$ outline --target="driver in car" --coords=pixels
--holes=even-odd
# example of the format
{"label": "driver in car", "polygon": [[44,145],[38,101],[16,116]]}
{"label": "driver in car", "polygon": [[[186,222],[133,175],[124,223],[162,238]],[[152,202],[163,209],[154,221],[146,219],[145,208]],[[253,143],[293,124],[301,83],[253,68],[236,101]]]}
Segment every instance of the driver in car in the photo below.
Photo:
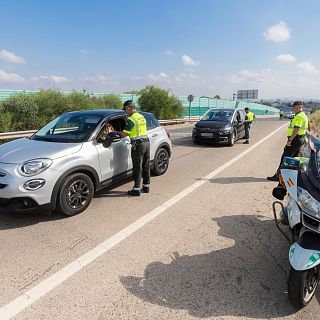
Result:
{"label": "driver in car", "polygon": [[103,128],[100,133],[99,136],[100,139],[104,141],[105,141],[109,133],[110,134],[111,132],[115,132],[114,127],[111,125],[113,124],[107,123]]}

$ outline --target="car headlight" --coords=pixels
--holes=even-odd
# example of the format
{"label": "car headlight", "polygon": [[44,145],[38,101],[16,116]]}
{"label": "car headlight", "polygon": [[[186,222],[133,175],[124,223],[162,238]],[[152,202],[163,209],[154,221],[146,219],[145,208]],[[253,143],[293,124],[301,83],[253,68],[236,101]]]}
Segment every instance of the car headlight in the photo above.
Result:
{"label": "car headlight", "polygon": [[42,172],[48,168],[52,164],[52,160],[47,158],[41,158],[37,159],[29,160],[23,163],[19,168],[19,173],[24,176],[31,176],[36,175]]}
{"label": "car headlight", "polygon": [[319,202],[310,195],[305,189],[298,187],[298,198],[299,202],[303,209],[304,207],[312,212],[310,213],[319,219],[320,219],[320,202]]}
{"label": "car headlight", "polygon": [[219,132],[222,134],[226,134],[230,133],[230,132],[232,128],[231,126],[228,126],[224,128],[222,130],[221,128]]}

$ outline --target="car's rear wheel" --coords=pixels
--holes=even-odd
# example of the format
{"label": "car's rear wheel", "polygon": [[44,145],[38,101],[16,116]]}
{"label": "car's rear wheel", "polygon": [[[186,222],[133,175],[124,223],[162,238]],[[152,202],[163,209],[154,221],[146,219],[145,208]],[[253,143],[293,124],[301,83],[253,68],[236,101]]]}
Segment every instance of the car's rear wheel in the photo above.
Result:
{"label": "car's rear wheel", "polygon": [[58,212],[62,213],[69,216],[72,216],[80,213],[87,209],[91,202],[93,197],[94,191],[94,186],[92,181],[90,177],[83,173],[74,173],[67,177],[62,184],[58,197],[57,202],[57,208]]}
{"label": "car's rear wheel", "polygon": [[154,165],[152,173],[155,175],[162,175],[167,171],[169,164],[169,155],[168,151],[164,148],[160,148],[157,152],[154,159]]}

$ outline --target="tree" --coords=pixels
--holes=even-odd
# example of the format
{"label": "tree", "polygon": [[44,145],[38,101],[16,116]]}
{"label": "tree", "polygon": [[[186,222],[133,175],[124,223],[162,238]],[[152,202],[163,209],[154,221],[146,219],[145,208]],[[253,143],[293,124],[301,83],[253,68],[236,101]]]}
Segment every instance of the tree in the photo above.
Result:
{"label": "tree", "polygon": [[148,86],[141,90],[139,100],[138,98],[138,103],[142,111],[151,112],[155,114],[158,119],[170,119],[180,117],[182,116],[184,109],[182,104],[174,95],[170,95],[169,90],[162,89],[154,86]]}
{"label": "tree", "polygon": [[110,94],[103,96],[101,99],[103,100],[104,106],[105,108],[110,109],[122,109],[122,102],[118,96],[114,94]]}
{"label": "tree", "polygon": [[220,95],[216,95],[215,94],[214,99],[221,99]]}

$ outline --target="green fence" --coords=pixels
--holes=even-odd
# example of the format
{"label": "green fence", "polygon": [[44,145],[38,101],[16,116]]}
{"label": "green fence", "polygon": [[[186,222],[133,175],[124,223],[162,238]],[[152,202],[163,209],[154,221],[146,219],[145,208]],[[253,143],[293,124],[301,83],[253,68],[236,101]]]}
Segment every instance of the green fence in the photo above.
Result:
{"label": "green fence", "polygon": [[[204,97],[195,97],[193,102],[191,104],[191,108],[189,108],[189,103],[187,100],[187,96],[178,96],[177,98],[181,101],[184,107],[184,116],[197,116],[202,115],[210,108],[243,108],[248,107],[257,115],[262,115],[266,116],[277,115],[279,114],[279,109],[256,103],[237,100],[217,99],[210,98]],[[5,99],[14,94],[21,93],[33,93],[37,91],[23,90],[0,90],[0,100]],[[135,94],[117,94],[120,99],[123,102],[130,99],[134,101],[139,109],[138,100],[139,96]],[[90,93],[90,95],[97,97],[105,95],[109,93],[103,93]]]}

